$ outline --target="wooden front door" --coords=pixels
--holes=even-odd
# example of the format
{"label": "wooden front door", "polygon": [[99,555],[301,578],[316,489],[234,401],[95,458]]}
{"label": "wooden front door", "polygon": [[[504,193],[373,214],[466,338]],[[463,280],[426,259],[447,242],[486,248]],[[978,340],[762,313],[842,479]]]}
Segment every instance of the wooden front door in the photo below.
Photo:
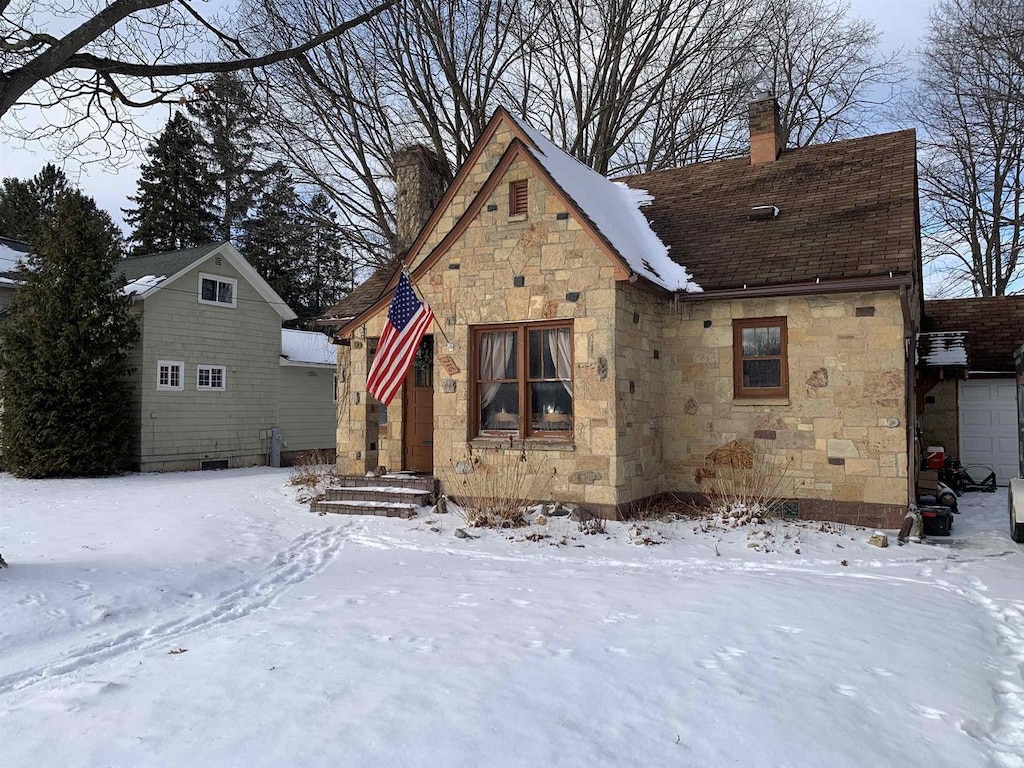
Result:
{"label": "wooden front door", "polygon": [[426,335],[423,340],[405,380],[404,421],[404,469],[429,473],[433,471],[433,336]]}

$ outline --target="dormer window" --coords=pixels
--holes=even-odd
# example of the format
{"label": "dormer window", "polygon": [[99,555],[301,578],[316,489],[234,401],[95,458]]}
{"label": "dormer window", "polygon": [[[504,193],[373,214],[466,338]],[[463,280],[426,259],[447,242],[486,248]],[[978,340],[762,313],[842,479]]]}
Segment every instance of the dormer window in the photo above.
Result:
{"label": "dormer window", "polygon": [[237,306],[237,299],[236,295],[237,281],[231,278],[207,274],[199,274],[199,303],[233,308]]}
{"label": "dormer window", "polygon": [[509,187],[509,217],[524,217],[527,215],[528,193],[528,180],[523,179],[510,182]]}

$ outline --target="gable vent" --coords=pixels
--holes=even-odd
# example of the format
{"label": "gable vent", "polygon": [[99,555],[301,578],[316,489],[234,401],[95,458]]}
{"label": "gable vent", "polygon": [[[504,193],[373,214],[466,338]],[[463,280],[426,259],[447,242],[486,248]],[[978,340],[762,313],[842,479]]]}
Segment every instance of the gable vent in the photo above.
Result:
{"label": "gable vent", "polygon": [[220,256],[216,256],[214,260],[217,267],[222,265],[222,257]]}
{"label": "gable vent", "polygon": [[767,206],[757,206],[753,207],[748,215],[748,219],[752,221],[762,221],[774,219],[780,214],[780,209],[772,204]]}

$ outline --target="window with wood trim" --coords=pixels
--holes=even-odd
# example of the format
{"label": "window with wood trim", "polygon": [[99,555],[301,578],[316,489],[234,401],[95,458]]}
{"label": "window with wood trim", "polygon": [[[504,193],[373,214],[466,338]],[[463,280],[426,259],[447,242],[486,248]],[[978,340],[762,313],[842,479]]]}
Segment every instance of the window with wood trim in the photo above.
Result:
{"label": "window with wood trim", "polygon": [[528,180],[523,179],[509,182],[509,216],[526,216],[528,209]]}
{"label": "window with wood trim", "polygon": [[470,402],[473,435],[525,438],[538,437],[570,440],[573,434],[572,323],[527,323],[475,328],[472,333],[473,391]]}
{"label": "window with wood trim", "polygon": [[733,320],[734,398],[758,397],[788,397],[787,323],[785,317]]}

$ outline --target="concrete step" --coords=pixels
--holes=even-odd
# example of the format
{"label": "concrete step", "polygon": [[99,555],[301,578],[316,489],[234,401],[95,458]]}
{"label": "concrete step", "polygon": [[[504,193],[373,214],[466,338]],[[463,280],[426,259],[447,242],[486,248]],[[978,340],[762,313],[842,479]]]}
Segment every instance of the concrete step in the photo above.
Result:
{"label": "concrete step", "polygon": [[408,518],[416,511],[418,505],[388,502],[331,500],[324,500],[311,503],[311,511],[318,514],[324,513],[354,515],[367,515]]}
{"label": "concrete step", "polygon": [[412,488],[382,484],[375,486],[353,487],[333,487],[326,490],[326,499],[342,501],[365,501],[402,503],[423,506],[431,503],[433,494],[420,488]]}
{"label": "concrete step", "polygon": [[338,478],[332,483],[333,487],[394,487],[418,489],[428,493],[436,494],[438,489],[438,480],[432,476],[401,473],[395,473],[378,476],[343,476]]}

